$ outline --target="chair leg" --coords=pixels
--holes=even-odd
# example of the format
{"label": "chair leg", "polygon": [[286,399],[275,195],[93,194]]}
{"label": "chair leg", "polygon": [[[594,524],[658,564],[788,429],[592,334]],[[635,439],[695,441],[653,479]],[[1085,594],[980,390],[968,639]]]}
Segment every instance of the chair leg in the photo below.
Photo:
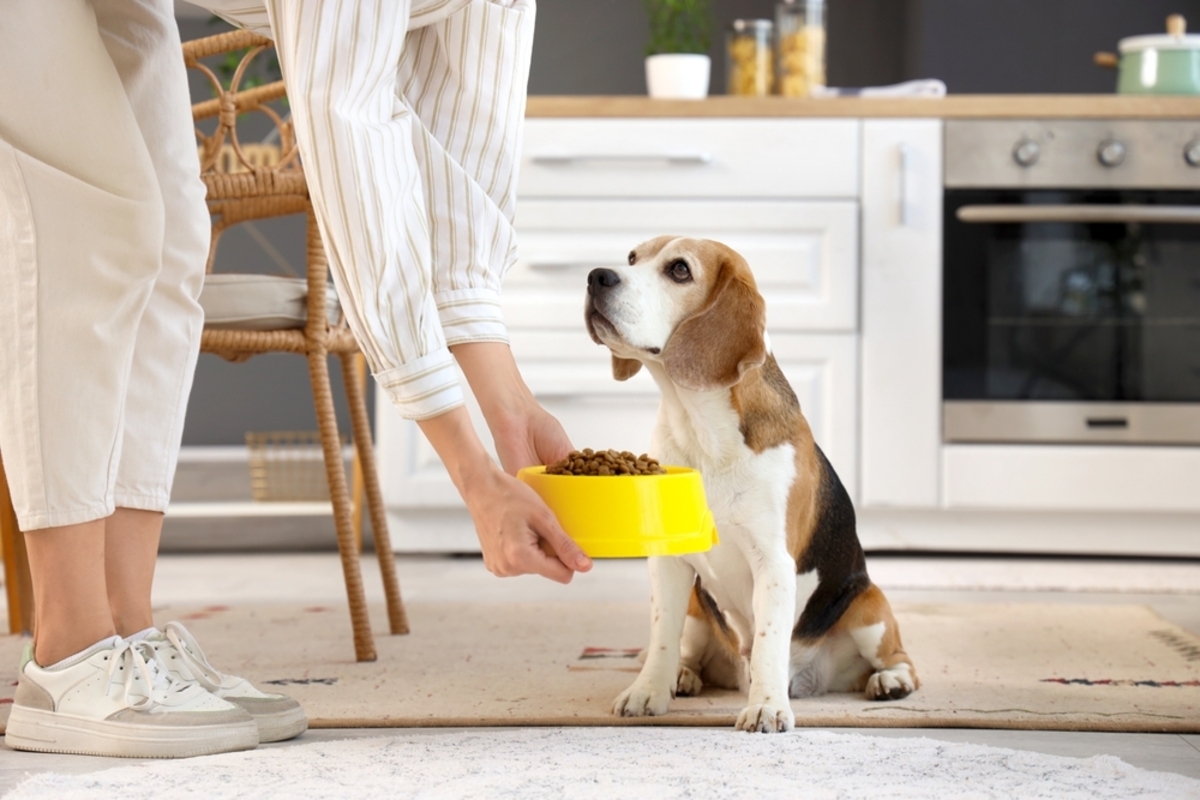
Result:
{"label": "chair leg", "polygon": [[363,487],[365,491],[373,529],[375,549],[379,563],[386,596],[391,634],[407,634],[410,629],[401,596],[378,477],[363,387],[365,372],[359,356],[355,354],[340,354],[353,431],[354,443],[361,467]]}
{"label": "chair leg", "polygon": [[321,436],[339,549],[350,608],[357,661],[374,661],[377,657],[362,580],[358,551],[354,539],[351,504],[347,486],[329,375],[327,353],[323,349],[307,354],[316,413]]}
{"label": "chair leg", "polygon": [[359,553],[362,554],[363,540],[363,529],[365,498],[365,490],[363,479],[362,461],[356,445],[352,462],[351,496],[352,502],[352,521],[355,540]]}
{"label": "chair leg", "polygon": [[34,613],[32,584],[24,537],[19,529],[8,486],[2,460],[0,458],[0,543],[3,555],[10,634],[32,634]]}

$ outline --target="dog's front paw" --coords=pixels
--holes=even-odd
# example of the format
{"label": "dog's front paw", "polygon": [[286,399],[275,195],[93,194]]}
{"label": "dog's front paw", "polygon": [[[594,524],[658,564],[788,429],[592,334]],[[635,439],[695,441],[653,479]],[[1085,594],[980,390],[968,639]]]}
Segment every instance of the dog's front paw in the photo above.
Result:
{"label": "dog's front paw", "polygon": [[699,695],[703,687],[703,683],[699,675],[687,666],[680,666],[678,673],[676,691],[676,696],[695,696]]}
{"label": "dog's front paw", "polygon": [[741,731],[770,733],[790,731],[794,725],[794,714],[789,706],[778,707],[770,704],[755,704],[747,707],[740,713],[734,728]]}
{"label": "dog's front paw", "polygon": [[649,687],[639,682],[635,682],[619,696],[614,703],[613,713],[618,716],[630,717],[645,716],[658,716],[663,715],[667,712],[671,697],[670,689],[666,687],[661,688]]}
{"label": "dog's front paw", "polygon": [[865,692],[868,699],[875,700],[898,700],[907,696],[917,688],[911,669],[908,664],[899,664],[893,667],[876,672],[869,677]]}

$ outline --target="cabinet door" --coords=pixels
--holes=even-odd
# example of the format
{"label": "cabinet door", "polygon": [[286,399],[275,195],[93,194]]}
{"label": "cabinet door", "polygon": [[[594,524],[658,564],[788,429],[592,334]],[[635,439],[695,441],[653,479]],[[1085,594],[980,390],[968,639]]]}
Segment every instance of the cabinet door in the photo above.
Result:
{"label": "cabinet door", "polygon": [[857,328],[858,207],[854,201],[710,201],[522,200],[517,216],[521,258],[505,278],[502,304],[509,328],[581,329],[587,274],[593,267],[623,264],[629,251],[638,243],[665,233],[719,240],[746,257],[768,306],[768,325],[772,331],[798,330],[853,331]]}
{"label": "cabinet door", "polygon": [[932,507],[939,503],[941,391],[941,366],[942,122],[926,120],[872,120],[864,123],[863,139],[862,392],[862,501],[865,506]]}
{"label": "cabinet door", "polygon": [[518,192],[522,200],[544,197],[778,197],[855,198],[859,190],[858,168],[859,120],[848,119],[539,119],[526,120]]}

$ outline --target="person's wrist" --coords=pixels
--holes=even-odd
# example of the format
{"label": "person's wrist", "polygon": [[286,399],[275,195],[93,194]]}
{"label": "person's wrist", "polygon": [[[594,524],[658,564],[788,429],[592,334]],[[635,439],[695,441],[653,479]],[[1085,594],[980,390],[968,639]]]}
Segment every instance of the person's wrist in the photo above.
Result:
{"label": "person's wrist", "polygon": [[465,497],[472,483],[485,476],[489,470],[498,468],[478,438],[465,408],[460,406],[444,414],[418,421],[419,426],[438,454],[460,495]]}
{"label": "person's wrist", "polygon": [[495,431],[498,427],[528,419],[538,407],[536,400],[521,375],[508,345],[496,342],[476,342],[453,346],[451,350],[467,378],[489,428]]}
{"label": "person's wrist", "polygon": [[496,481],[505,474],[502,468],[490,457],[470,460],[458,465],[456,470],[457,474],[454,479],[461,496],[468,505],[472,505],[476,497],[490,492]]}

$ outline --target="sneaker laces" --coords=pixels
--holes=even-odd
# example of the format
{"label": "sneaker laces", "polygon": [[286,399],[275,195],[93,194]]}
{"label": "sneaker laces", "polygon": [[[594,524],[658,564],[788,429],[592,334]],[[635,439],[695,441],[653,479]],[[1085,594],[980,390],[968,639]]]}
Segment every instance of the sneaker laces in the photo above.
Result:
{"label": "sneaker laces", "polygon": [[169,622],[166,626],[164,632],[166,639],[178,653],[181,660],[188,669],[196,681],[211,692],[222,688],[228,677],[211,665],[197,641],[183,625],[177,622]]}
{"label": "sneaker laces", "polygon": [[[148,710],[169,700],[171,696],[181,694],[189,689],[191,684],[183,680],[175,678],[156,661],[154,648],[142,641],[132,642],[122,639],[114,647],[108,658],[107,677],[110,685],[114,683],[123,684],[126,698],[130,708],[137,711]],[[136,690],[135,683],[140,676],[146,688],[146,693],[139,699],[132,699],[141,693]],[[124,679],[116,677],[117,670],[124,670]]]}

